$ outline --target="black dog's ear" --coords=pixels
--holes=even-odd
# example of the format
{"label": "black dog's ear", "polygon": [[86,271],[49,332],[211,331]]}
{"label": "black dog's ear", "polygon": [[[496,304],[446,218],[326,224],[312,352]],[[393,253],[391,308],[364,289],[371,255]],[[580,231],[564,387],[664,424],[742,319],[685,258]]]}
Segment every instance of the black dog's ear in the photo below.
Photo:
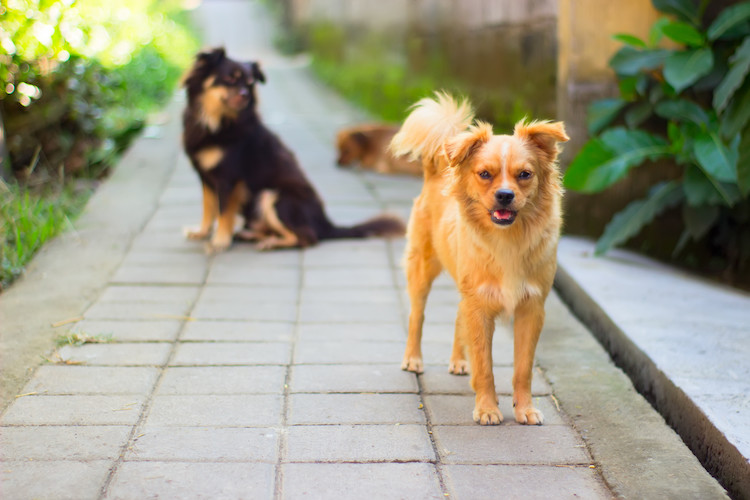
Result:
{"label": "black dog's ear", "polygon": [[265,83],[266,79],[265,75],[260,68],[259,64],[256,62],[252,62],[250,65],[250,70],[253,77],[256,81],[260,81],[261,83]]}
{"label": "black dog's ear", "polygon": [[226,53],[224,47],[218,47],[211,50],[206,51],[202,52],[197,55],[196,64],[206,65],[212,67],[213,67],[222,62],[226,57]]}
{"label": "black dog's ear", "polygon": [[191,68],[186,72],[182,79],[182,86],[189,87],[196,85],[203,81],[217,65],[219,65],[226,57],[225,49],[222,47],[201,52],[197,54],[195,62]]}

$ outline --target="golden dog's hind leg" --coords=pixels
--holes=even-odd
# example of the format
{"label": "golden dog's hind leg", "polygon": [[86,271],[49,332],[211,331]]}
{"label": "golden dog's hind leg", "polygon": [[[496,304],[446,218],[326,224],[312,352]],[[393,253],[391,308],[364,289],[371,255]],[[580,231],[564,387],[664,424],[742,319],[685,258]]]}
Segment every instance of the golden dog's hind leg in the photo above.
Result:
{"label": "golden dog's hind leg", "polygon": [[409,318],[407,343],[401,369],[418,373],[422,373],[424,368],[421,350],[421,342],[425,307],[427,298],[434,280],[442,270],[441,266],[433,251],[422,246],[414,245],[415,241],[411,239],[407,251],[406,271],[407,277],[407,288],[411,305]]}
{"label": "golden dog's hind leg", "polygon": [[492,342],[494,331],[494,315],[464,297],[459,305],[459,319],[466,334],[469,346],[471,367],[471,385],[476,394],[475,407],[473,414],[474,421],[484,425],[499,425],[504,419],[498,407],[498,402],[494,380],[492,354]]}
{"label": "golden dog's hind leg", "polygon": [[218,198],[215,192],[204,183],[202,185],[202,206],[203,204],[202,219],[199,228],[195,229],[186,229],[185,235],[188,239],[197,240],[208,239],[215,219],[218,213]]}
{"label": "golden dog's hind leg", "polygon": [[541,425],[544,419],[542,412],[534,407],[531,394],[532,371],[536,346],[543,326],[545,315],[543,299],[539,298],[530,298],[516,308],[514,323],[514,356],[513,395],[514,414],[517,422],[522,424]]}

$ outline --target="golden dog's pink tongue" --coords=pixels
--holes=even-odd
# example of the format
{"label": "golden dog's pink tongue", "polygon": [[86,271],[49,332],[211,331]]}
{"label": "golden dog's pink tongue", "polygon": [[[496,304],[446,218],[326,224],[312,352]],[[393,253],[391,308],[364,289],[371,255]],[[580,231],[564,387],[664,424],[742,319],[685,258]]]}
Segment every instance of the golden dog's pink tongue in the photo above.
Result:
{"label": "golden dog's pink tongue", "polygon": [[510,219],[512,216],[512,212],[509,210],[497,210],[495,211],[494,211],[493,215],[496,219],[501,220]]}

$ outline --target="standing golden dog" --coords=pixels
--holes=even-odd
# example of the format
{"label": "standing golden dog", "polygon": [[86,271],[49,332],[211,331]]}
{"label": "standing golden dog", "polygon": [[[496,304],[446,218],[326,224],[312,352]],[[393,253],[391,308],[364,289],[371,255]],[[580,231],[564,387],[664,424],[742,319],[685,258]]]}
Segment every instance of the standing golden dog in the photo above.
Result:
{"label": "standing golden dog", "polygon": [[423,371],[421,341],[425,303],[433,281],[444,268],[454,279],[461,294],[449,371],[455,375],[468,372],[467,350],[471,368],[471,384],[476,394],[473,419],[483,425],[497,425],[503,420],[495,390],[492,356],[492,341],[496,318],[501,315],[514,318],[514,352],[513,401],[516,421],[523,424],[543,424],[543,414],[533,406],[531,394],[532,369],[535,350],[545,317],[544,304],[555,276],[557,247],[561,226],[561,180],[557,165],[558,143],[568,140],[563,124],[546,122],[517,122],[513,135],[494,135],[490,124],[474,121],[473,113],[467,102],[458,102],[448,95],[437,93],[435,99],[423,99],[416,104],[390,145],[395,154],[422,158],[425,179],[422,192],[415,200],[408,228],[406,267],[411,308],[407,343],[402,369],[419,373]]}

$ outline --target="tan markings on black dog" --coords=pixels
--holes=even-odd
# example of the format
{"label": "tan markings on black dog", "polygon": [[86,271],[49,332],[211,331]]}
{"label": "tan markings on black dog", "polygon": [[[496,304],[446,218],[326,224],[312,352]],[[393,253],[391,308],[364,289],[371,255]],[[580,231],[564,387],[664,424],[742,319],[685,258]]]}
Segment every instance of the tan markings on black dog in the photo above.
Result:
{"label": "tan markings on black dog", "polygon": [[217,227],[211,241],[212,251],[221,251],[229,247],[233,236],[236,217],[241,212],[242,206],[249,200],[249,192],[244,182],[239,182],[233,188],[229,196],[225,207],[223,207],[218,217]]}
{"label": "tan markings on black dog", "polygon": [[436,98],[419,100],[390,145],[396,154],[422,157],[425,180],[422,192],[415,200],[409,224],[405,262],[408,292],[411,304],[407,344],[402,364],[403,370],[423,372],[421,343],[425,304],[433,281],[444,268],[453,277],[461,295],[449,368],[452,374],[465,374],[471,368],[471,385],[476,394],[473,419],[483,425],[496,425],[503,420],[498,404],[492,367],[492,341],[496,316],[513,317],[514,343],[513,403],[516,422],[524,424],[542,424],[544,415],[532,405],[531,385],[534,354],[545,316],[544,303],[552,285],[556,268],[556,250],[560,232],[562,185],[557,165],[558,143],[569,140],[562,123],[537,122],[516,124],[513,135],[493,135],[491,125],[474,121],[470,106],[444,94],[437,94]]}
{"label": "tan markings on black dog", "polygon": [[207,239],[210,235],[213,224],[219,212],[219,206],[218,199],[215,192],[209,188],[206,184],[202,184],[202,204],[203,202],[202,218],[200,226],[197,230],[187,230],[186,235],[188,239],[202,240]]}
{"label": "tan markings on black dog", "polygon": [[220,163],[224,156],[224,152],[222,148],[216,146],[212,146],[203,149],[196,153],[196,157],[201,170],[208,171],[216,167]]}
{"label": "tan markings on black dog", "polygon": [[258,248],[262,250],[268,250],[276,248],[293,247],[297,245],[299,241],[297,236],[281,222],[275,208],[275,205],[278,199],[278,192],[271,190],[265,190],[260,193],[257,205],[259,209],[261,221],[270,231],[270,234],[258,243]]}

